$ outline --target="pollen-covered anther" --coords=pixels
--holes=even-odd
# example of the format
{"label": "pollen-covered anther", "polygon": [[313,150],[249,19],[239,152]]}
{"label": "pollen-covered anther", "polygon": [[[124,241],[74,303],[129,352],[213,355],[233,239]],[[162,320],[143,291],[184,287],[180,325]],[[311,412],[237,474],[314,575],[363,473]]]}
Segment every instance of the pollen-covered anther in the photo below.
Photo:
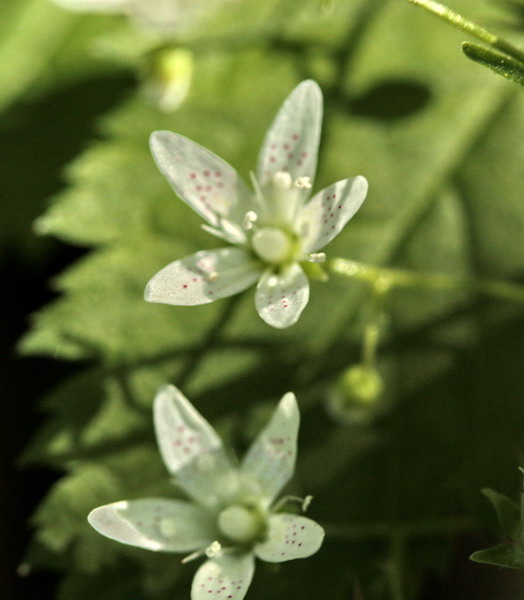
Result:
{"label": "pollen-covered anther", "polygon": [[308,258],[308,262],[317,263],[321,263],[325,262],[326,258],[326,254],[322,252],[318,253],[313,253],[309,254]]}
{"label": "pollen-covered anther", "polygon": [[305,176],[296,178],[294,185],[294,186],[300,189],[311,189],[312,185],[310,177]]}
{"label": "pollen-covered anther", "polygon": [[257,221],[258,217],[257,213],[253,211],[248,211],[244,216],[242,225],[245,230],[251,230],[253,227],[255,222]]}
{"label": "pollen-covered anther", "polygon": [[301,508],[303,512],[306,512],[312,501],[313,500],[313,496],[311,495],[307,495],[303,500]]}
{"label": "pollen-covered anther", "polygon": [[211,282],[215,281],[218,277],[218,272],[214,271],[211,272],[206,275],[206,279],[210,282]]}
{"label": "pollen-covered anther", "polygon": [[213,543],[208,546],[205,550],[205,554],[208,558],[212,558],[219,555],[222,551],[222,546],[219,541],[214,541]]}
{"label": "pollen-covered anther", "polygon": [[274,187],[278,190],[285,191],[291,189],[293,182],[291,175],[287,172],[283,171],[278,171],[273,175],[272,182]]}

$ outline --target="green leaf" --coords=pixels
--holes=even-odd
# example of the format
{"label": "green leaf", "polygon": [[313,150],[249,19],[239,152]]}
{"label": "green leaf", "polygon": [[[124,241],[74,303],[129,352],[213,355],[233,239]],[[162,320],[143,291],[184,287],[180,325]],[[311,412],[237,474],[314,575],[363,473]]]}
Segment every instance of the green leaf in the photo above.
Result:
{"label": "green leaf", "polygon": [[509,535],[510,538],[515,541],[519,540],[521,527],[520,524],[520,508],[518,504],[496,491],[485,487],[482,492],[492,504],[496,512],[500,524],[505,534]]}
{"label": "green leaf", "polygon": [[473,43],[467,42],[462,43],[462,50],[467,57],[476,62],[477,62],[508,79],[524,86],[524,63],[513,57]]}
{"label": "green leaf", "polygon": [[[150,408],[155,389],[165,381],[179,385],[211,422],[225,424],[226,439],[240,448],[246,446],[245,417],[292,389],[297,394],[303,415],[296,487],[298,493],[315,493],[314,518],[328,524],[430,523],[461,516],[478,523],[484,510],[478,488],[512,489],[514,452],[521,445],[524,414],[520,388],[524,318],[522,307],[501,301],[482,303],[474,291],[431,293],[406,289],[390,298],[377,366],[384,381],[387,410],[363,430],[355,431],[333,421],[325,407],[330,387],[349,366],[359,361],[362,329],[367,319],[368,296],[363,286],[336,278],[311,284],[311,300],[299,322],[287,331],[273,331],[256,316],[252,289],[234,299],[195,308],[146,304],[141,294],[148,279],[167,262],[218,243],[199,229],[199,219],[176,197],[157,170],[147,147],[151,131],[166,128],[190,137],[225,158],[248,180],[266,129],[282,100],[301,79],[318,73],[325,92],[326,116],[316,191],[338,179],[361,173],[370,180],[370,193],[363,208],[326,250],[329,255],[432,272],[517,280],[524,271],[522,182],[524,105],[517,89],[458,58],[453,50],[457,34],[400,2],[335,3],[331,13],[319,13],[317,1],[301,5],[296,15],[250,31],[252,35],[194,41],[195,73],[189,97],[175,114],[164,115],[135,95],[104,119],[99,136],[67,169],[68,187],[56,197],[38,224],[38,230],[89,250],[54,282],[61,296],[35,316],[33,328],[21,343],[24,351],[81,362],[84,371],[52,392],[45,403],[49,420],[26,457],[69,470],[47,497],[38,520],[40,540],[68,555],[70,570],[104,569],[130,551],[96,537],[84,524],[92,504],[145,495],[167,480],[153,445]],[[325,594],[345,598],[358,576],[364,589],[388,590],[390,535],[330,543],[305,566],[286,565],[280,576],[268,571],[266,586],[253,585],[252,597],[263,596],[273,584],[279,598],[299,594],[306,600]],[[426,572],[443,570],[453,532],[422,532],[406,541],[403,569],[409,571],[409,598],[414,598]],[[129,458],[145,444],[149,448],[139,460]],[[375,14],[359,18],[364,6]],[[124,462],[117,475],[112,460]]]}
{"label": "green leaf", "polygon": [[524,552],[519,546],[514,544],[504,543],[485,550],[474,552],[469,558],[475,562],[477,562],[502,567],[506,567],[516,569],[524,569]]}

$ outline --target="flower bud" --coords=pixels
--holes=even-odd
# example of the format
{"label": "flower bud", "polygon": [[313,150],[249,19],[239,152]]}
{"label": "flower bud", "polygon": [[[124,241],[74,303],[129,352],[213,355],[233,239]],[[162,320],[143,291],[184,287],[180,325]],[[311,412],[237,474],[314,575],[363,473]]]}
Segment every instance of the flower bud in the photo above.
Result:
{"label": "flower bud", "polygon": [[384,387],[382,378],[376,367],[359,364],[349,368],[342,374],[330,396],[328,403],[329,409],[333,417],[345,423],[367,423],[373,420],[383,406],[382,397]]}

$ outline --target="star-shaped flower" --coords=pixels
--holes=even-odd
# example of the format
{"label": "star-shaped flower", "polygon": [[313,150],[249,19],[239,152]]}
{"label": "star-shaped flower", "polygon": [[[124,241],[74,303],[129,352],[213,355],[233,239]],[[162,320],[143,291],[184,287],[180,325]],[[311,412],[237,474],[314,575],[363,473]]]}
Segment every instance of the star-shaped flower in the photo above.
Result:
{"label": "star-shaped flower", "polygon": [[215,600],[242,600],[253,578],[255,557],[270,562],[280,562],[309,556],[319,550],[325,532],[316,522],[302,516],[279,512],[282,502],[275,504],[274,499],[294,472],[299,421],[299,413],[295,397],[291,392],[283,397],[269,422],[253,443],[239,466],[233,464],[214,430],[177,388],[165,385],[157,394],[154,405],[154,421],[160,451],[167,468],[191,500],[152,498],[116,502],[94,509],[88,516],[89,523],[103,535],[123,543],[155,551],[190,553],[183,562],[205,554],[209,558],[197,571],[193,581],[191,595],[192,600],[208,599],[210,593]]}
{"label": "star-shaped flower", "polygon": [[204,250],[171,263],[158,272],[147,285],[145,296],[147,301],[179,305],[199,305],[238,293],[258,281],[255,299],[257,311],[263,320],[277,328],[287,328],[297,321],[309,298],[309,282],[302,265],[305,261],[322,262],[326,255],[318,252],[337,235],[362,204],[367,192],[367,180],[361,176],[340,181],[319,192],[309,199],[309,192],[315,175],[322,114],[322,94],[314,81],[305,81],[298,85],[283,104],[267,134],[260,153],[256,174],[252,177],[255,190],[252,194],[233,168],[208,150],[182,136],[166,131],[154,132],[151,139],[152,152],[160,169],[180,197],[208,223],[202,226],[209,232],[233,245],[213,250]]}

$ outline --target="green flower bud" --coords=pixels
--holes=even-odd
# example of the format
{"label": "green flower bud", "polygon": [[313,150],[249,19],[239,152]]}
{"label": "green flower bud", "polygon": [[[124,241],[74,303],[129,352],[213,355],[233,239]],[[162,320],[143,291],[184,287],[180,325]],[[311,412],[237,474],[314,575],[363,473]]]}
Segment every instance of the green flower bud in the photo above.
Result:
{"label": "green flower bud", "polygon": [[382,397],[384,389],[382,377],[375,367],[358,364],[347,369],[339,379],[329,399],[329,410],[335,418],[346,423],[366,423],[371,421],[383,407]]}

